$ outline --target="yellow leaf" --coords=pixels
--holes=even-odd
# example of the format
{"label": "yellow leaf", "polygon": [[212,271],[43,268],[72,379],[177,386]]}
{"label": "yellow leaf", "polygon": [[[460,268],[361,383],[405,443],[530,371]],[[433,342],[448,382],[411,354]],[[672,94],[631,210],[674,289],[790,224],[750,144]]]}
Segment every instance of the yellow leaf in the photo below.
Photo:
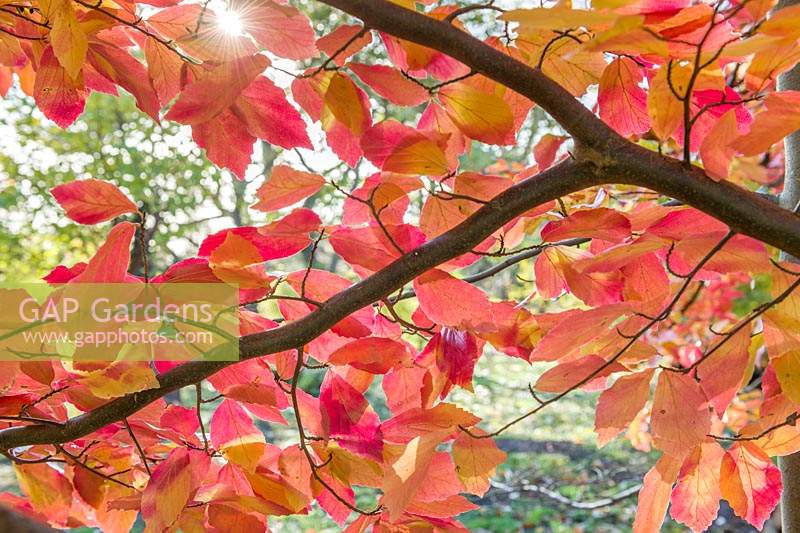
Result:
{"label": "yellow leaf", "polygon": [[80,382],[91,390],[94,395],[100,398],[115,398],[130,393],[159,387],[159,383],[153,371],[146,363],[140,362],[122,362],[111,363],[106,369],[92,372],[85,377],[79,378]]}
{"label": "yellow leaf", "polygon": [[533,65],[538,65],[542,54],[545,54],[541,64],[542,72],[560,84],[572,94],[578,96],[584,94],[588,86],[599,82],[599,78],[607,64],[601,51],[593,51],[584,44],[569,38],[552,41],[552,32],[547,31],[522,36],[517,40],[519,48],[528,56],[528,62]]}
{"label": "yellow leaf", "polygon": [[490,144],[504,144],[509,132],[514,128],[514,117],[508,104],[499,96],[479,90],[465,83],[459,83],[446,86],[439,91],[439,96],[448,115],[462,133],[471,138]]}
{"label": "yellow leaf", "polygon": [[499,449],[493,439],[489,438],[477,439],[464,432],[460,432],[453,444],[452,453],[457,475],[468,492],[478,496],[483,496],[490,487],[490,478],[495,472],[497,467],[506,460],[507,454]]}
{"label": "yellow leaf", "polygon": [[665,141],[671,137],[682,123],[683,117],[683,104],[677,97],[675,93],[681,97],[685,94],[691,74],[691,69],[686,66],[675,65],[670,69],[664,67],[660,68],[650,83],[648,94],[648,111],[653,131],[660,140]]}
{"label": "yellow leaf", "polygon": [[52,28],[50,35],[50,41],[56,58],[72,79],[76,79],[82,68],[88,48],[88,39],[77,20],[76,13],[71,0],[43,0],[40,4],[44,18],[50,21]]}

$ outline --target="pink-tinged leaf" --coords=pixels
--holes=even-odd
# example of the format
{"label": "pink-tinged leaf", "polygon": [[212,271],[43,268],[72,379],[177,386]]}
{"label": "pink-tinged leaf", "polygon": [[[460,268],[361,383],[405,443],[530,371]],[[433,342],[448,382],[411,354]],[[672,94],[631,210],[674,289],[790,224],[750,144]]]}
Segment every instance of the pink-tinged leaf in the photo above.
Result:
{"label": "pink-tinged leaf", "polygon": [[671,506],[670,513],[673,519],[686,525],[697,533],[704,531],[711,526],[719,511],[719,501],[721,496],[720,485],[720,467],[725,452],[717,442],[709,441],[701,444],[687,457],[682,466],[679,474],[677,483],[670,497]]}
{"label": "pink-tinged leaf", "polygon": [[[752,238],[742,235],[736,235],[726,243],[724,247],[703,265],[703,269],[721,273],[744,272],[750,272],[757,273],[770,269],[769,256],[764,244]],[[687,273],[721,240],[725,232],[694,235],[683,239],[675,245],[672,256],[673,263],[670,265],[679,273]],[[677,259],[683,260],[686,265],[680,266],[675,264]]]}
{"label": "pink-tinged leaf", "polygon": [[157,121],[159,117],[160,106],[158,97],[147,73],[145,66],[128,53],[114,46],[92,43],[89,49],[88,59],[99,74],[123,88],[134,96],[138,108]]}
{"label": "pink-tinged leaf", "polygon": [[173,264],[163,273],[151,279],[151,283],[215,283],[220,281],[213,273],[206,258],[197,258],[188,258]]}
{"label": "pink-tinged leaf", "polygon": [[65,128],[72,124],[84,109],[86,93],[81,76],[73,79],[59,63],[54,55],[51,47],[47,47],[43,51],[36,74],[33,95],[37,106],[47,118],[54,121],[60,128]]}
{"label": "pink-tinged leaf", "polygon": [[288,257],[300,251],[310,243],[310,232],[319,230],[321,223],[319,216],[310,209],[300,208],[292,211],[284,217],[264,226],[258,228],[258,233],[261,237],[259,248],[263,256],[269,259]]}
{"label": "pink-tinged leaf", "polygon": [[736,514],[747,521],[757,529],[761,529],[780,500],[782,488],[781,473],[762,449],[752,442],[736,442],[726,453],[722,460],[720,475],[721,494],[729,503]]}
{"label": "pink-tinged leaf", "polygon": [[95,179],[75,180],[55,187],[49,191],[66,213],[69,218],[81,224],[95,224],[109,220],[127,213],[136,213],[139,209],[123,192],[110,182]]}
{"label": "pink-tinged leaf", "polygon": [[661,529],[669,503],[672,487],[678,476],[682,461],[664,454],[645,476],[642,488],[639,493],[636,515],[633,526],[633,533],[658,533]]}
{"label": "pink-tinged leaf", "polygon": [[697,370],[697,374],[700,379],[700,385],[710,403],[721,418],[735,396],[741,385],[748,367],[750,356],[748,350],[750,343],[750,333],[747,328],[744,328],[726,340],[728,341],[704,360]]}
{"label": "pink-tinged leaf", "polygon": [[211,419],[210,428],[211,443],[231,462],[249,472],[253,472],[266,448],[266,443],[263,433],[256,428],[251,418],[241,406],[236,401],[226,398],[220,403]]}
{"label": "pink-tinged leaf", "polygon": [[334,365],[349,365],[354,368],[375,374],[384,374],[392,368],[403,366],[410,366],[411,358],[408,348],[400,342],[391,339],[379,337],[366,337],[346,344],[332,353],[328,358],[327,363]]}
{"label": "pink-tinged leaf", "polygon": [[244,29],[253,36],[258,43],[277,56],[295,60],[306,59],[317,55],[314,32],[307,17],[295,8],[281,3],[266,0],[253,5],[242,1],[242,8],[247,16],[243,17]]}
{"label": "pink-tinged leaf", "polygon": [[574,310],[552,315],[537,315],[537,321],[546,333],[532,354],[531,360],[538,361],[555,361],[565,357],[577,354],[579,349],[605,333],[627,310],[627,305],[614,305],[585,310]]}
{"label": "pink-tinged leaf", "polygon": [[[305,293],[307,297],[319,302],[325,302],[353,284],[339,275],[327,271],[312,269],[307,273],[304,269],[288,275],[287,280],[297,294],[301,293],[304,279],[305,281]],[[374,323],[372,310],[368,308],[364,308],[351,314],[333,326],[332,331],[338,335],[350,338],[357,338],[369,336],[372,332],[372,327]],[[313,305],[300,304],[305,307],[305,313],[317,309]],[[295,319],[304,315],[288,315],[288,319]]]}
{"label": "pink-tinged leaf", "polygon": [[452,404],[446,403],[439,403],[432,408],[417,408],[409,409],[384,422],[381,427],[384,438],[387,442],[400,443],[407,443],[418,436],[441,431],[447,431],[454,435],[459,431],[459,426],[470,428],[480,422],[480,418]]}
{"label": "pink-tinged leaf", "polygon": [[111,229],[106,240],[88,263],[84,271],[73,279],[72,283],[121,283],[126,281],[130,260],[130,245],[136,231],[137,226],[129,222],[121,222]]}
{"label": "pink-tinged leaf", "polygon": [[444,327],[432,337],[417,359],[417,365],[427,368],[436,368],[440,372],[435,372],[433,378],[433,391],[440,391],[440,397],[444,398],[454,384],[472,392],[472,377],[475,365],[482,352],[483,346],[471,332]]}
{"label": "pink-tinged leaf", "polygon": [[238,179],[244,179],[247,168],[250,163],[256,138],[249,133],[245,124],[229,110],[225,110],[220,114],[211,120],[192,126],[192,137],[199,147],[206,151],[206,155],[210,161],[219,167],[229,169]]}
{"label": "pink-tinged leaf", "polygon": [[385,172],[395,172],[403,174],[439,176],[448,172],[448,164],[444,151],[447,137],[433,132],[419,131],[392,120],[388,120],[376,125],[365,132],[361,142],[365,157]]}
{"label": "pink-tinged leaf", "polygon": [[587,237],[596,238],[612,242],[620,242],[631,236],[631,223],[625,215],[615,210],[603,208],[576,211],[566,218],[548,223],[541,231],[542,239],[547,242],[556,242],[562,240],[579,237]]}
{"label": "pink-tinged leaf", "polygon": [[683,373],[668,371],[663,371],[659,377],[654,396],[651,417],[651,427],[654,446],[667,454],[678,458],[685,457],[693,448],[706,439],[711,427],[711,418],[708,408],[708,402],[699,384],[693,377]]}
{"label": "pink-tinged leaf", "polygon": [[625,57],[621,57],[612,61],[605,69],[600,79],[598,98],[600,110],[600,117],[621,135],[626,137],[643,133],[649,130],[650,126],[647,105],[647,93],[640,85],[644,78],[643,69],[632,59]]}
{"label": "pink-tinged leaf", "polygon": [[63,265],[60,265],[56,267],[49,273],[41,279],[51,285],[67,283],[85,270],[87,264],[83,262],[79,262],[71,267],[67,267]]}
{"label": "pink-tinged leaf", "polygon": [[780,141],[785,137],[800,128],[800,91],[783,91],[769,94],[765,99],[766,109],[757,114],[748,133],[729,144],[740,153],[746,156],[757,155],[766,151],[774,144]]}
{"label": "pink-tinged leaf", "polygon": [[544,298],[553,298],[559,296],[565,290],[571,292],[589,306],[593,307],[622,302],[623,280],[619,271],[584,273],[577,270],[573,265],[579,261],[592,256],[589,251],[563,246],[553,246],[547,248],[539,255],[534,266],[537,290]]}
{"label": "pink-tinged leaf", "polygon": [[384,65],[369,65],[361,63],[349,63],[348,68],[358,76],[362,81],[373,89],[377,94],[398,105],[405,106],[418,106],[431,98],[428,92],[421,86],[408,79],[397,69]]}
{"label": "pink-tinged leaf", "polygon": [[440,431],[415,437],[404,445],[392,445],[386,447],[384,460],[387,464],[382,485],[383,493],[382,503],[388,509],[390,520],[397,520],[415,496],[426,476],[437,447],[449,433]]}
{"label": "pink-tinged leaf", "polygon": [[650,394],[650,385],[654,372],[653,368],[640,372],[622,376],[614,382],[612,386],[600,394],[597,404],[595,422],[595,430],[598,436],[598,446],[604,446],[629,426],[645,406]]}
{"label": "pink-tinged leaf", "polygon": [[[377,223],[373,223],[368,226],[357,228],[341,227],[332,233],[329,240],[336,253],[353,266],[361,267],[371,273],[379,270],[390,264],[401,256],[400,250],[407,251],[413,250],[425,242],[425,235],[416,227],[408,224],[394,225],[385,225],[382,229]],[[386,234],[391,235],[391,241]],[[363,273],[357,269],[358,274]]]}
{"label": "pink-tinged leaf", "polygon": [[738,123],[735,110],[728,110],[717,122],[702,142],[700,148],[700,153],[706,173],[715,180],[728,179],[730,165],[736,150],[728,146],[741,134]]}
{"label": "pink-tinged leaf", "polygon": [[309,78],[296,78],[291,87],[294,99],[309,115],[314,121],[320,121],[325,132],[328,145],[348,165],[355,166],[362,155],[362,150],[360,144],[362,135],[372,124],[369,99],[365,92],[353,82],[351,78],[339,72],[324,72]]}
{"label": "pink-tinged leaf", "polygon": [[534,387],[538,391],[553,393],[560,393],[575,387],[586,379],[591,380],[581,386],[586,386],[596,379],[604,378],[615,372],[622,372],[628,370],[618,362],[608,362],[598,355],[588,355],[579,359],[562,363],[546,371],[537,381]]}
{"label": "pink-tinged leaf", "polygon": [[269,143],[286,148],[294,148],[298,147],[312,149],[313,147],[306,131],[306,124],[298,111],[287,101],[284,91],[276,86],[267,78],[259,75],[249,86],[244,89],[233,105],[232,111],[244,124],[250,134]]}
{"label": "pink-tinged leaf", "polygon": [[554,162],[558,151],[561,146],[569,137],[559,136],[547,133],[541,138],[534,148],[534,158],[540,171],[548,169]]}
{"label": "pink-tinged leaf", "polygon": [[336,372],[329,371],[326,375],[320,388],[319,404],[322,418],[322,425],[325,435],[337,437],[339,445],[361,456],[381,461],[383,447],[380,420],[372,407],[362,393]]}
{"label": "pink-tinged leaf", "polygon": [[386,398],[387,404],[392,413],[396,415],[410,409],[423,407],[423,395],[424,381],[429,374],[427,370],[417,367],[399,367],[391,370],[385,374],[381,382]]}
{"label": "pink-tinged leaf", "polygon": [[205,452],[192,450],[181,447],[173,450],[165,460],[159,463],[153,471],[148,483],[142,494],[141,503],[141,512],[145,522],[147,531],[159,532],[171,526],[180,516],[200,486],[210,466],[211,459]]}
{"label": "pink-tinged leaf", "polygon": [[263,261],[284,258],[295,254],[310,244],[309,233],[318,229],[321,224],[319,217],[309,209],[301,208],[293,211],[284,217],[259,228],[250,226],[245,226],[223,230],[208,236],[201,244],[198,255],[202,257],[207,257],[224,242],[228,235],[232,233],[247,240],[257,248]]}
{"label": "pink-tinged leaf", "polygon": [[[493,439],[489,438],[476,439],[464,432],[460,432],[453,443],[452,454],[458,476],[467,492],[480,497],[484,496],[490,487],[490,478],[495,474],[496,468],[506,460],[507,454],[499,449]],[[473,430],[480,434],[480,430]]]}
{"label": "pink-tinged leaf", "polygon": [[[329,57],[333,57],[333,61],[336,65],[341,66],[345,64],[348,58],[354,55],[372,42],[372,34],[368,31],[364,31],[364,27],[359,25],[348,25],[344,24],[339,26],[334,30],[318,39],[316,43],[317,48]],[[358,37],[359,33],[363,36]]]}
{"label": "pink-tinged leaf", "polygon": [[296,170],[283,164],[274,167],[269,178],[261,185],[256,194],[259,201],[251,207],[254,209],[266,212],[277,210],[289,206],[313,195],[325,184],[325,179],[319,175]]}
{"label": "pink-tinged leaf", "polygon": [[428,318],[438,324],[464,329],[473,329],[478,327],[482,324],[491,322],[490,305],[488,298],[482,290],[468,283],[440,270],[432,269],[414,280],[414,288],[421,308]]}
{"label": "pink-tinged leaf", "polygon": [[173,120],[180,123],[192,125],[204,123],[216,117],[233,104],[242,93],[269,64],[269,60],[263,55],[241,57],[221,64],[206,72],[184,88],[176,101],[165,116],[166,120]]}

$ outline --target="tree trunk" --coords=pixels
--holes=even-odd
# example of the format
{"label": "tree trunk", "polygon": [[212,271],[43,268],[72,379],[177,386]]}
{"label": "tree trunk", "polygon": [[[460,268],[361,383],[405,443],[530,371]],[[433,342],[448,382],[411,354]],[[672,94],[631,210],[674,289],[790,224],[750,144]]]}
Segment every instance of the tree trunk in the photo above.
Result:
{"label": "tree trunk", "polygon": [[4,505],[0,505],[0,531],[6,532],[23,533],[57,533],[57,530],[52,528],[47,525],[36,521]]}
{"label": "tree trunk", "polygon": [[[784,488],[781,500],[781,509],[782,531],[786,533],[800,533],[800,452],[788,456],[779,458],[779,466],[781,471]],[[800,131],[794,133],[785,138],[785,172],[784,189],[780,197],[781,205],[787,209],[795,210],[800,202]],[[800,90],[800,65],[796,65],[793,69],[778,78],[778,90]],[[777,7],[782,8],[800,4],[800,0],[782,0]],[[799,258],[790,258],[797,262]]]}

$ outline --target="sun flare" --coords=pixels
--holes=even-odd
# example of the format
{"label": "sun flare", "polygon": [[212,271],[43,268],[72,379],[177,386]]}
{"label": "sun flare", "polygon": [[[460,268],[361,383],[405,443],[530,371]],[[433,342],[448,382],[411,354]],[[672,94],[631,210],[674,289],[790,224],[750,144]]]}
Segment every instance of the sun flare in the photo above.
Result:
{"label": "sun flare", "polygon": [[241,14],[235,11],[226,9],[224,10],[220,10],[217,14],[217,24],[221,30],[230,35],[241,35],[243,32],[244,26]]}

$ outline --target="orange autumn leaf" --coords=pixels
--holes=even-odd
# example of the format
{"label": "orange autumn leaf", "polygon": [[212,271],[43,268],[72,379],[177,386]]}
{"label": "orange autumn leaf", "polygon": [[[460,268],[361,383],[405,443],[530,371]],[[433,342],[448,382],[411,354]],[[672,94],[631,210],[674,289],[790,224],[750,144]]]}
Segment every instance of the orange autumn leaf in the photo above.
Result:
{"label": "orange autumn leaf", "polygon": [[651,418],[651,427],[655,447],[674,457],[682,457],[705,439],[711,427],[711,419],[706,398],[702,391],[698,382],[691,376],[680,372],[661,371],[654,394]]}
{"label": "orange autumn leaf", "polygon": [[73,181],[53,188],[50,192],[59,204],[65,211],[68,217],[82,224],[95,224],[109,220],[125,214],[138,212],[137,206],[126,195],[110,182],[94,179],[86,179]]}
{"label": "orange autumn leaf", "polygon": [[633,533],[658,533],[661,529],[667,510],[673,485],[678,477],[682,461],[664,453],[644,477],[643,485],[639,492],[636,515],[633,525]]}
{"label": "orange autumn leaf", "polygon": [[[456,472],[466,491],[477,496],[484,496],[490,487],[490,478],[495,474],[496,468],[506,460],[507,454],[499,449],[492,438],[475,438],[461,431],[453,443],[452,454],[456,468]],[[480,430],[475,430],[475,434],[484,434]]]}
{"label": "orange autumn leaf", "polygon": [[458,83],[445,86],[439,92],[439,97],[448,115],[462,133],[471,138],[489,144],[506,144],[508,133],[514,129],[514,117],[508,104],[500,97],[492,93],[481,91],[466,83]]}
{"label": "orange autumn leaf", "polygon": [[711,526],[719,511],[719,501],[721,496],[720,485],[720,467],[725,451],[716,441],[709,441],[700,444],[686,459],[681,468],[676,485],[670,497],[670,515],[677,521],[686,525],[697,533],[704,531]]}
{"label": "orange autumn leaf", "polygon": [[653,368],[645,371],[623,376],[616,380],[613,385],[601,393],[598,399],[595,421],[595,430],[598,435],[598,446],[603,446],[609,442],[621,432],[628,427],[644,407],[650,395],[650,385],[654,372]]}
{"label": "orange autumn leaf", "polygon": [[260,211],[269,212],[286,207],[315,194],[325,183],[325,179],[321,176],[307,172],[299,171],[284,165],[279,165],[274,167],[268,179],[261,185],[256,194],[259,201],[251,207]]}

